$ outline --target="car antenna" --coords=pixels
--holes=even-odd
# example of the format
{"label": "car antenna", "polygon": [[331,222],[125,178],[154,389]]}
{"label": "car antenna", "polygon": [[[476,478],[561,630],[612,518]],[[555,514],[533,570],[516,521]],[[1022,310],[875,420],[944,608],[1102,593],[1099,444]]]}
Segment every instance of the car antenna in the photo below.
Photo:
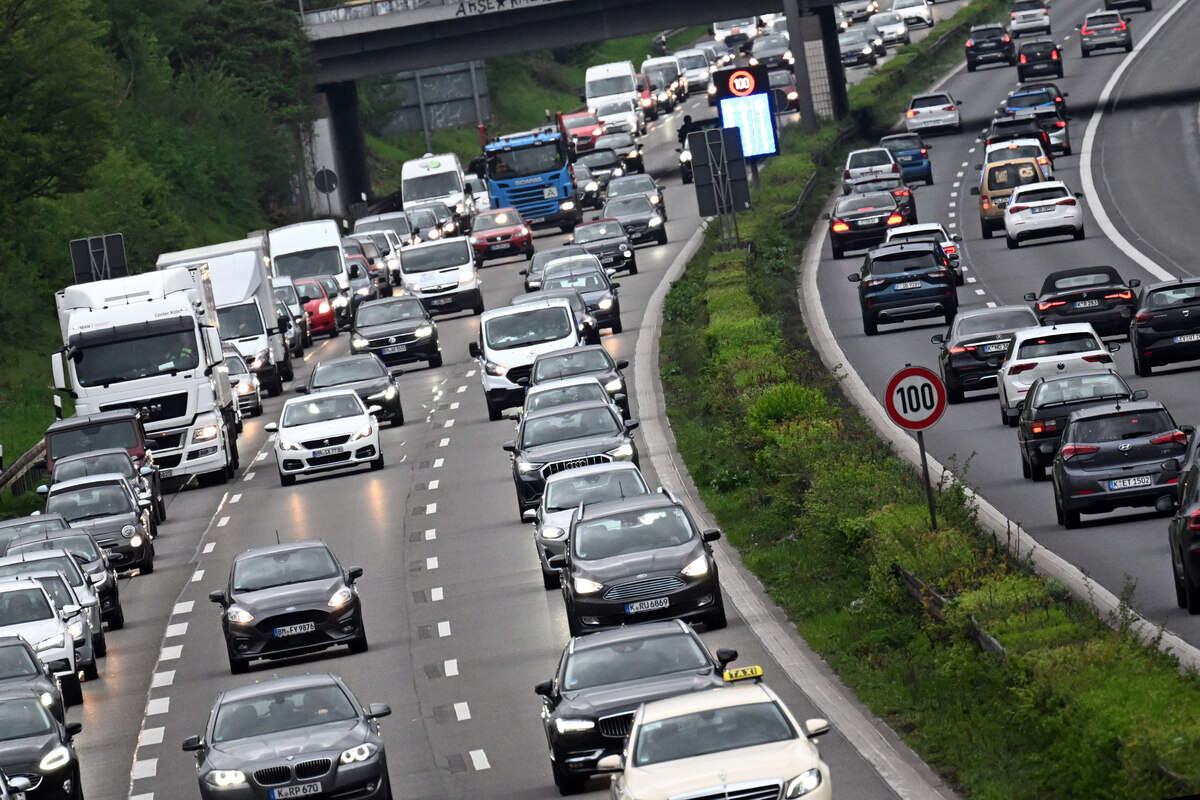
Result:
{"label": "car antenna", "polygon": [[275,534],[277,542],[277,544],[281,544],[279,533],[278,529],[275,529]]}

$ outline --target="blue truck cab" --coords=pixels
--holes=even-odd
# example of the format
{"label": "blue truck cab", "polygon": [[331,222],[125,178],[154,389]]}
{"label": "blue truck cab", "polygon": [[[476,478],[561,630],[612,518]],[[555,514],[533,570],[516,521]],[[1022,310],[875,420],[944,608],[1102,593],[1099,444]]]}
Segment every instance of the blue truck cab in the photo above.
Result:
{"label": "blue truck cab", "polygon": [[567,140],[559,128],[548,127],[500,136],[488,141],[485,130],[480,127],[486,174],[492,208],[515,207],[529,227],[560,227],[563,232],[572,231],[582,220],[582,211],[576,195]]}

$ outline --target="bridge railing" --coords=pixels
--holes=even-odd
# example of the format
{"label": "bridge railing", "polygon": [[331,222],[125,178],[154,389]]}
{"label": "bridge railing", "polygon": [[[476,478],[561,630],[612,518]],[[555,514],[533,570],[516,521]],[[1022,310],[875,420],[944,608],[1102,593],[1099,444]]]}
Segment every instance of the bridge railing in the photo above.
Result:
{"label": "bridge railing", "polygon": [[300,0],[300,8],[303,25],[317,25],[416,10],[426,8],[433,8],[459,5],[460,0],[355,0],[336,7],[318,10],[305,10],[303,0]]}

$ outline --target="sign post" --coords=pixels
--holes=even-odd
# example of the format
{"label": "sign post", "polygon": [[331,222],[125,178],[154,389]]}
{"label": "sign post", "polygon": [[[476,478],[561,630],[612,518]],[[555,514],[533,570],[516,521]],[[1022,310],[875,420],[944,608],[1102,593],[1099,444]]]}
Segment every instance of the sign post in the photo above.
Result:
{"label": "sign post", "polygon": [[922,471],[932,530],[937,531],[935,499],[929,475],[923,431],[931,427],[940,419],[947,405],[947,394],[943,382],[936,373],[924,367],[906,364],[904,368],[894,374],[888,382],[884,397],[885,407],[892,421],[906,430],[915,432],[920,454]]}

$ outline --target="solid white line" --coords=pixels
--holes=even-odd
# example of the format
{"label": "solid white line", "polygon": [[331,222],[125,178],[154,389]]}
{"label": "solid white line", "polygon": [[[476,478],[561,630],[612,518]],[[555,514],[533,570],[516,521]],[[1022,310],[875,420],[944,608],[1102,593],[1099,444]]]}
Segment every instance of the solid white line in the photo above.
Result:
{"label": "solid white line", "polygon": [[444,672],[447,677],[454,677],[459,675],[458,659],[449,659],[444,661]]}
{"label": "solid white line", "polygon": [[449,444],[450,440],[449,438],[441,438],[438,444],[439,447],[445,447]]}
{"label": "solid white line", "polygon": [[1132,51],[1126,55],[1103,87],[1092,116],[1088,123],[1081,148],[1080,169],[1082,187],[1093,217],[1110,241],[1133,261],[1159,280],[1170,280],[1173,275],[1152,259],[1141,252],[1120,233],[1113,223],[1102,203],[1092,175],[1092,156],[1099,127],[1106,108],[1115,89],[1134,59],[1148,46],[1157,34],[1189,0],[1179,0],[1139,40]]}
{"label": "solid white line", "polygon": [[152,699],[148,701],[145,714],[149,716],[169,713],[170,705],[170,697]]}
{"label": "solid white line", "polygon": [[452,417],[451,419],[447,419],[444,423],[443,427],[448,428],[453,427],[455,421]]}
{"label": "solid white line", "polygon": [[205,571],[202,569],[196,569],[191,578],[191,582],[198,582],[202,580],[204,576]]}
{"label": "solid white line", "polygon": [[165,638],[169,638],[173,637],[186,635],[188,628],[188,622],[183,622],[181,623],[174,623],[167,626],[165,634]]}
{"label": "solid white line", "polygon": [[430,480],[428,486],[428,490],[436,490],[439,488],[440,482],[439,480]]}
{"label": "solid white line", "polygon": [[175,674],[174,669],[156,673],[152,674],[151,688],[161,688],[173,685]]}
{"label": "solid white line", "polygon": [[436,513],[437,509],[437,503],[429,503],[426,507],[426,515],[432,515]]}
{"label": "solid white line", "polygon": [[490,769],[490,764],[485,753],[481,748],[476,750],[471,750],[469,753],[473,766],[476,771],[482,771]]}
{"label": "solid white line", "polygon": [[458,721],[465,721],[471,719],[471,715],[468,703],[464,702],[459,702],[454,704],[455,715]]}
{"label": "solid white line", "polygon": [[241,493],[236,493],[231,496],[230,501],[229,499],[230,504],[235,504],[241,501],[242,495]]}
{"label": "solid white line", "polygon": [[442,621],[437,624],[439,638],[445,638],[451,636],[450,621]]}
{"label": "solid white line", "polygon": [[444,598],[444,592],[443,587],[434,587],[430,589],[431,602],[441,602]]}
{"label": "solid white line", "polygon": [[230,520],[230,516],[222,516],[217,523],[217,527],[224,527],[228,524]]}
{"label": "solid white line", "polygon": [[161,744],[164,738],[165,727],[154,727],[152,728],[143,728],[139,735],[139,746],[148,745],[154,745]]}
{"label": "solid white line", "polygon": [[457,393],[464,393],[467,389],[467,385],[462,385],[464,386],[459,386],[456,390]]}
{"label": "solid white line", "polygon": [[426,541],[430,541],[436,539],[436,529],[431,528],[424,531],[424,537]]}
{"label": "solid white line", "polygon": [[439,568],[439,560],[437,556],[431,556],[426,558],[426,570],[435,570]]}
{"label": "solid white line", "polygon": [[157,773],[157,758],[149,758],[147,759],[136,759],[133,763],[131,772],[131,776],[133,780],[155,777]]}
{"label": "solid white line", "polygon": [[194,606],[194,601],[183,601],[175,604],[172,611],[172,615],[177,615],[191,613]]}
{"label": "solid white line", "polygon": [[444,464],[444,458],[438,458],[433,461],[432,468],[437,469],[441,468]]}
{"label": "solid white line", "polygon": [[172,646],[163,647],[160,652],[159,661],[179,660],[183,648],[182,645],[174,645]]}
{"label": "solid white line", "polygon": [[212,553],[215,548],[215,542],[206,543],[203,549],[203,554],[208,554]]}
{"label": "solid white line", "polygon": [[246,473],[243,479],[245,481],[249,481],[254,478],[256,473],[252,471]]}

